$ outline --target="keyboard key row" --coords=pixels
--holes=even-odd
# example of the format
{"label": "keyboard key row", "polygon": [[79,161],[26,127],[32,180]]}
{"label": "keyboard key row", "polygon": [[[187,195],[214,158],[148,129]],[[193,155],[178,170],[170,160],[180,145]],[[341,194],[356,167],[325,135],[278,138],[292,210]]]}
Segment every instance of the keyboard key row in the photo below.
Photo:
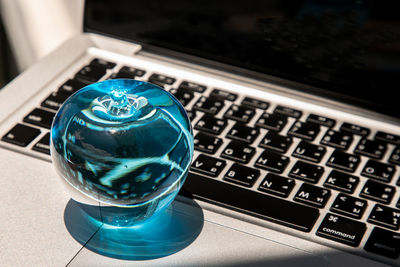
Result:
{"label": "keyboard key row", "polygon": [[[219,205],[276,223],[306,232],[311,230],[319,216],[317,209],[255,192],[216,180],[206,178],[191,172],[180,194],[194,196],[199,199]],[[327,213],[317,230],[316,235],[354,247],[358,247],[366,231],[366,224],[332,213]],[[400,253],[400,237],[397,233],[375,227],[368,239],[364,248],[368,251],[396,259]],[[331,208],[332,212],[359,219],[366,210],[366,201],[339,193]],[[377,204],[372,211],[368,219],[370,223],[396,230],[399,226],[400,211]],[[268,174],[260,185],[259,190],[270,194],[284,197],[288,195],[282,188],[293,188],[294,181],[274,174]],[[330,191],[324,191],[305,183],[296,195],[297,201],[306,201],[307,205],[324,202],[324,196],[328,195]],[[248,169],[242,169],[244,166],[234,164],[225,176],[225,180],[246,186],[250,183],[254,184],[253,175],[258,176],[256,172],[245,179],[238,173],[247,173]],[[384,244],[382,247],[376,244]],[[307,200],[314,199],[314,201]]]}
{"label": "keyboard key row", "polygon": [[213,179],[206,178],[193,173],[189,173],[188,177],[183,186],[182,194],[194,196],[202,200],[209,202],[256,217],[306,232],[310,232],[319,215],[318,209],[299,204],[289,201],[253,191]]}

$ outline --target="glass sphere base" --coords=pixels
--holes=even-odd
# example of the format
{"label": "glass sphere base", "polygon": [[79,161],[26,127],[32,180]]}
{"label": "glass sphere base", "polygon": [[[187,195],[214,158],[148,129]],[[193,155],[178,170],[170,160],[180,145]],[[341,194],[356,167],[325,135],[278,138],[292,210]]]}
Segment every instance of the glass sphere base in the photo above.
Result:
{"label": "glass sphere base", "polygon": [[[203,214],[200,207],[196,206],[190,207],[190,212],[184,210],[178,205],[187,205],[174,202],[166,209],[146,220],[139,222],[133,222],[130,217],[126,224],[122,215],[117,219],[113,216],[120,212],[120,207],[105,207],[93,206],[80,203],[73,200],[70,200],[65,210],[64,217],[65,224],[70,234],[87,249],[104,256],[120,259],[129,260],[146,260],[159,258],[176,253],[191,244],[201,232],[204,223]],[[124,226],[117,226],[118,223]]]}

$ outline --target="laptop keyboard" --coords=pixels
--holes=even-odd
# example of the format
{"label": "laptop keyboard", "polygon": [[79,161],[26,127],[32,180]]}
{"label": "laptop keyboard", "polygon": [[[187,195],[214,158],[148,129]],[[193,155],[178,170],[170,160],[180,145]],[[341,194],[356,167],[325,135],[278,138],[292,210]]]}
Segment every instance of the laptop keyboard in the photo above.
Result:
{"label": "laptop keyboard", "polygon": [[[122,78],[143,79],[169,90],[185,107],[193,124],[195,154],[188,177],[180,194],[194,197],[230,209],[304,232],[308,232],[316,238],[326,239],[353,247],[359,247],[362,239],[368,240],[362,246],[367,251],[389,258],[398,258],[400,253],[400,199],[394,199],[400,184],[398,173],[400,162],[400,135],[379,131],[370,138],[371,129],[312,113],[302,120],[304,111],[278,104],[271,112],[269,107],[275,104],[248,96],[239,95],[220,88],[213,88],[188,81],[181,81],[178,85],[176,78],[129,66],[117,68],[115,63],[95,58],[53,92],[2,137],[2,141],[20,147],[29,147],[36,152],[50,155],[49,145],[50,137],[49,130],[56,111],[70,95],[86,85],[103,79]],[[360,168],[360,175],[353,174]]]}

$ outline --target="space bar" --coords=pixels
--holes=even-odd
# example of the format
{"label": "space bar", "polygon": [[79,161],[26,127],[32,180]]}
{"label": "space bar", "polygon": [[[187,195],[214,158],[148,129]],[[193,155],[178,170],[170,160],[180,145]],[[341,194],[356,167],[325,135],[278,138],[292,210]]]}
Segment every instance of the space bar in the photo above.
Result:
{"label": "space bar", "polygon": [[212,203],[237,211],[260,218],[276,223],[306,232],[310,232],[319,215],[319,210],[292,202],[250,190],[192,173],[189,173],[186,181],[183,186],[183,190],[181,190],[181,194],[186,196],[190,195],[201,200]]}

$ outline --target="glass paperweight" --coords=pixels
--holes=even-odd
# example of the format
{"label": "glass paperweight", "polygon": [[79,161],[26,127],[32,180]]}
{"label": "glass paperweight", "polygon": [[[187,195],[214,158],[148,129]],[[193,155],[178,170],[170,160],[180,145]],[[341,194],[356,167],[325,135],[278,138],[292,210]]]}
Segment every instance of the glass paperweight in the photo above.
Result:
{"label": "glass paperweight", "polygon": [[[69,97],[56,114],[51,130],[51,156],[56,170],[72,189],[81,193],[87,199],[99,202],[104,206],[114,207],[118,211],[107,215],[104,208],[104,215],[109,217],[104,223],[121,226],[134,224],[145,220],[159,213],[172,202],[186,178],[193,155],[193,137],[190,122],[184,109],[177,99],[166,91],[155,85],[140,81],[125,79],[103,81],[87,86]],[[75,200],[82,202],[82,198]]]}

